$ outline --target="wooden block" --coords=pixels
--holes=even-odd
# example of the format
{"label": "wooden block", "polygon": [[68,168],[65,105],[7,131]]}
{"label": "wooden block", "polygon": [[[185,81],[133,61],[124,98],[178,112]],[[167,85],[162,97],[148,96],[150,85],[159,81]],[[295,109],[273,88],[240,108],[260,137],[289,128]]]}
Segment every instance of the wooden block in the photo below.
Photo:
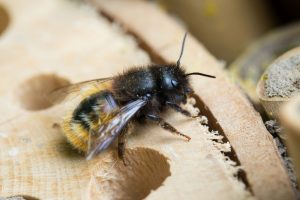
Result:
{"label": "wooden block", "polygon": [[86,160],[68,145],[59,128],[59,123],[65,112],[61,105],[53,106],[45,99],[41,98],[45,92],[68,83],[110,76],[132,66],[149,64],[153,58],[167,63],[177,59],[183,34],[185,30],[154,5],[140,1],[94,1],[93,3],[114,21],[121,22],[124,27],[141,41],[146,50],[140,48],[133,37],[125,33],[115,24],[100,16],[90,7],[80,3],[59,0],[45,1],[30,0],[24,1],[12,0],[8,1],[0,0],[10,15],[12,20],[8,28],[0,38],[0,71],[3,75],[0,81],[0,106],[2,111],[0,133],[0,196],[28,195],[41,199],[143,199],[175,199],[293,199],[294,195],[287,176],[271,137],[266,131],[260,118],[237,88],[227,79],[219,64],[192,36],[188,37],[183,63],[188,71],[199,71],[216,75],[218,79],[193,78],[193,85],[196,92],[201,98],[195,97],[202,113],[208,115],[210,128],[219,131],[220,133],[210,131],[196,120],[189,119],[171,111],[165,113],[164,117],[181,131],[191,136],[192,140],[188,143],[151,124],[135,126],[134,132],[128,139],[127,157],[131,163],[126,167],[117,160],[114,146],[90,161]]}

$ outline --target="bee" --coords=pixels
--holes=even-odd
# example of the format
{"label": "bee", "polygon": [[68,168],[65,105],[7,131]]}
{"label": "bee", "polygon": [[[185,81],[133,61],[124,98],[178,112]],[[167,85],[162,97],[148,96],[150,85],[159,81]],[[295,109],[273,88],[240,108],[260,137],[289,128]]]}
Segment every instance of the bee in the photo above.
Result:
{"label": "bee", "polygon": [[159,65],[154,64],[144,67],[135,67],[119,75],[113,77],[93,80],[79,83],[64,87],[53,92],[51,96],[59,96],[63,99],[71,93],[80,93],[81,98],[77,106],[66,114],[62,122],[62,130],[67,139],[73,147],[86,154],[86,159],[89,160],[110,146],[114,140],[118,139],[118,157],[124,161],[125,143],[125,139],[128,132],[128,128],[129,124],[135,121],[142,121],[147,120],[156,122],[158,125],[172,133],[183,137],[189,141],[190,137],[180,132],[170,124],[160,117],[160,113],[169,107],[189,117],[192,117],[191,113],[184,109],[179,105],[187,103],[187,98],[193,91],[189,81],[189,76],[194,75],[199,75],[214,78],[213,76],[197,72],[190,73],[186,73],[180,63],[181,58],[183,54],[187,32],[184,36],[179,57],[175,64]]}

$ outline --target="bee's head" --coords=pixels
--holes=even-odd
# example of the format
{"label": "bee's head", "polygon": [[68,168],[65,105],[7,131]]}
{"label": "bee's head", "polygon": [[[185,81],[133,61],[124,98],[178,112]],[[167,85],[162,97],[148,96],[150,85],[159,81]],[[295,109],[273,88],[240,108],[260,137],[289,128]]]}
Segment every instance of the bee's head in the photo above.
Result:
{"label": "bee's head", "polygon": [[199,75],[208,77],[212,78],[216,78],[213,76],[197,72],[190,73],[186,74],[183,68],[176,65],[168,65],[166,66],[162,66],[160,70],[160,74],[161,74],[159,82],[159,87],[160,91],[164,97],[165,97],[166,101],[178,104],[181,103],[185,103],[188,95],[189,94],[193,92],[193,90],[190,84],[189,80],[189,76],[194,75]]}
{"label": "bee's head", "polygon": [[181,66],[180,61],[183,54],[187,33],[185,33],[183,40],[179,58],[178,59],[176,64],[172,64],[163,67],[159,69],[161,77],[159,82],[160,86],[160,89],[164,96],[166,101],[177,104],[186,102],[187,95],[193,91],[190,85],[189,80],[189,76],[192,75],[199,75],[208,77],[212,78],[216,78],[213,76],[197,72],[190,73],[186,74],[184,70]]}
{"label": "bee's head", "polygon": [[190,86],[188,78],[185,74],[184,70],[180,67],[178,67],[175,65],[166,65],[168,66],[163,66],[160,71],[161,74],[159,82],[159,89],[162,95],[164,96],[165,100],[174,103],[179,103],[183,102],[183,104],[186,100],[187,95],[192,92],[192,88]]}

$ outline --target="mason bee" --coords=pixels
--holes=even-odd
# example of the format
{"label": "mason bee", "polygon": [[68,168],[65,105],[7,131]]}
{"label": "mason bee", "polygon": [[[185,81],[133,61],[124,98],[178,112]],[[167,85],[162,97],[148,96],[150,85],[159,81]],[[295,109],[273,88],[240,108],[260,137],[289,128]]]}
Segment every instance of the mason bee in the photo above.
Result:
{"label": "mason bee", "polygon": [[189,82],[189,76],[194,75],[199,75],[214,78],[213,76],[197,72],[190,73],[186,73],[180,64],[180,62],[184,49],[185,42],[187,33],[185,34],[183,40],[179,57],[176,64],[158,65],[154,64],[146,67],[135,67],[124,73],[113,77],[93,80],[75,84],[56,90],[51,94],[55,96],[60,96],[64,98],[71,93],[80,93],[81,97],[80,103],[65,116],[62,123],[62,130],[66,137],[73,147],[85,153],[88,160],[108,147],[118,137],[118,155],[124,162],[125,142],[128,126],[132,121],[150,120],[155,122],[163,128],[173,133],[183,137],[189,141],[190,137],[179,132],[175,128],[160,117],[160,113],[166,108],[169,107],[187,116],[193,117],[188,111],[183,109],[179,104],[186,103],[188,95],[193,92]]}

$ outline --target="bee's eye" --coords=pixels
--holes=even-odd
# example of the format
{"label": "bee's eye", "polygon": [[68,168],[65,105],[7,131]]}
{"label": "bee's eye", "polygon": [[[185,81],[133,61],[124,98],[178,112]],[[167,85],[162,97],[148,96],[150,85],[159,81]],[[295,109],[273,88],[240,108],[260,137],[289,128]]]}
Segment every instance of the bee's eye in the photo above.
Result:
{"label": "bee's eye", "polygon": [[175,80],[171,80],[171,83],[174,88],[176,88],[178,86],[178,82]]}

